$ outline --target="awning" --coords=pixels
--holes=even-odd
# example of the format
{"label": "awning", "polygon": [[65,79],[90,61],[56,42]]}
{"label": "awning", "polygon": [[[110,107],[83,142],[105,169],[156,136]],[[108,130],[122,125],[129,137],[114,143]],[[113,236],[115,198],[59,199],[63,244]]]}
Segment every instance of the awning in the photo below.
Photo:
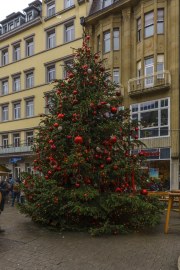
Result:
{"label": "awning", "polygon": [[0,175],[7,175],[12,171],[10,170],[4,166],[2,165],[0,165]]}

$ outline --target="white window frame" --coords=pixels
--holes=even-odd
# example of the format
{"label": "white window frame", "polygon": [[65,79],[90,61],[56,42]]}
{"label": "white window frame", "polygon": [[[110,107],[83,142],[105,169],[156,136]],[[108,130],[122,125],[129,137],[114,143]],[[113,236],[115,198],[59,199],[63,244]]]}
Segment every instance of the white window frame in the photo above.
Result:
{"label": "white window frame", "polygon": [[47,32],[47,49],[50,49],[55,47],[56,45],[56,36],[55,29],[51,29],[53,30]]}
{"label": "white window frame", "polygon": [[25,74],[26,82],[26,88],[30,88],[34,87],[34,72],[32,71],[30,72],[29,72]]}
{"label": "white window frame", "polygon": [[26,20],[29,21],[33,19],[33,11],[28,11],[30,12],[27,12],[26,16]]}
{"label": "white window frame", "polygon": [[34,53],[34,38],[29,38],[31,39],[27,39],[26,42],[26,57],[32,56]]}
{"label": "white window frame", "polygon": [[18,103],[14,103],[13,107],[14,113],[13,111],[13,116],[14,120],[22,118],[21,117],[21,105],[19,101]]}
{"label": "white window frame", "polygon": [[52,82],[55,78],[56,74],[56,70],[55,65],[50,65],[52,66],[48,66],[47,69],[47,83],[48,83]]}
{"label": "white window frame", "polygon": [[109,29],[108,31],[104,32],[103,35],[103,52],[106,53],[110,52],[111,48],[111,33]]}
{"label": "white window frame", "polygon": [[30,131],[26,132],[26,144],[27,146],[31,146],[33,143],[34,135],[33,131]]}
{"label": "white window frame", "polygon": [[120,49],[120,32],[119,28],[114,28],[113,31],[113,50],[115,50],[115,51]]}
{"label": "white window frame", "polygon": [[157,71],[158,75],[157,73],[157,79],[163,79],[164,77],[164,54],[158,54],[157,57]]}
{"label": "white window frame", "polygon": [[30,117],[34,116],[34,99],[30,99],[26,100],[26,117]]}
{"label": "white window frame", "polygon": [[74,5],[74,0],[64,0],[64,7],[65,9],[69,8]]}
{"label": "white window frame", "polygon": [[8,80],[3,80],[2,83],[2,95],[7,95],[9,91],[9,89]]}
{"label": "white window frame", "polygon": [[65,24],[64,29],[65,33],[64,34],[65,43],[73,41],[75,38],[75,30],[74,23],[73,21],[67,24]]}
{"label": "white window frame", "polygon": [[[152,57],[148,57],[150,58],[146,58],[144,62],[144,72],[145,76],[148,76],[145,79],[145,87],[152,87],[154,84],[154,76],[153,78],[154,70],[154,58]],[[150,72],[149,74],[149,70],[152,70],[151,74]],[[147,63],[148,62],[150,63]]]}
{"label": "white window frame", "polygon": [[[141,77],[142,73],[142,69],[141,60],[137,62],[137,78],[139,78]],[[138,80],[137,81],[138,86],[141,82],[141,80],[140,79]]]}
{"label": "white window frame", "polygon": [[2,65],[4,66],[8,64],[8,49],[4,50],[2,52]]}
{"label": "white window frame", "polygon": [[8,140],[8,134],[4,134],[3,136],[2,134],[2,147],[4,148],[8,148],[9,143]]}
{"label": "white window frame", "polygon": [[[157,121],[158,123],[157,125],[153,125],[153,122],[151,126],[145,127],[142,126],[143,123],[142,123],[138,132],[139,138],[142,139],[146,139],[158,137],[166,137],[170,136],[170,131],[169,133],[170,127],[170,98],[163,98],[165,99],[161,99],[143,102],[141,103],[133,104],[130,106],[131,114],[131,118],[141,122],[143,113],[152,113],[153,111],[157,111],[158,113],[158,117]],[[167,124],[165,125],[162,124],[162,119],[161,114],[163,110],[168,110],[167,115],[168,119],[167,120]],[[141,136],[141,131],[146,132],[151,134],[154,131],[152,130],[156,130],[158,132],[158,136]],[[163,128],[166,128],[167,130],[167,134],[165,135],[161,135],[161,130],[162,132]]]}
{"label": "white window frame", "polygon": [[55,15],[56,11],[55,13],[55,1],[48,3],[47,6],[47,17],[53,17],[51,16]]}
{"label": "white window frame", "polygon": [[21,83],[20,76],[15,76],[17,77],[13,77],[13,92],[17,92],[21,90]]}
{"label": "white window frame", "polygon": [[13,135],[13,146],[15,147],[19,147],[20,145],[20,133],[16,133],[14,134]]}
{"label": "white window frame", "polygon": [[142,20],[140,16],[137,20],[137,42],[141,42],[142,36]]}
{"label": "white window frame", "polygon": [[20,60],[20,44],[16,44],[18,45],[14,45],[13,50],[13,61],[17,61]]}
{"label": "white window frame", "polygon": [[8,110],[8,105],[2,105],[2,122],[8,121],[9,116],[7,115],[9,115]]}

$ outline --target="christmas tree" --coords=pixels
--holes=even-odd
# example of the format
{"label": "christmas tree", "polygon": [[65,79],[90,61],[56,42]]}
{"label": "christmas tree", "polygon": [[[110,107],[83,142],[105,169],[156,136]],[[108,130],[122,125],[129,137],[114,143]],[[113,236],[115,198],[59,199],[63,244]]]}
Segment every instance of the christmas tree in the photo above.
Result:
{"label": "christmas tree", "polygon": [[[72,64],[65,67],[67,76],[64,80],[57,80],[50,97],[49,113],[42,118],[33,148],[36,153],[36,158],[34,162],[34,169],[38,174],[32,175],[24,174],[22,188],[26,195],[26,203],[20,206],[21,211],[31,216],[34,221],[68,230],[90,230],[92,234],[109,233],[117,233],[131,229],[138,229],[147,225],[153,225],[157,223],[160,211],[153,199],[142,195],[136,195],[136,187],[141,187],[142,183],[140,166],[144,157],[143,152],[133,152],[142,144],[138,139],[138,123],[131,120],[129,110],[123,107],[120,87],[111,80],[110,74],[106,72],[98,53],[93,54],[89,45],[90,35],[85,35],[83,41],[82,48],[76,49]],[[142,221],[141,223],[137,217],[138,213]],[[131,219],[136,216],[137,222]]]}

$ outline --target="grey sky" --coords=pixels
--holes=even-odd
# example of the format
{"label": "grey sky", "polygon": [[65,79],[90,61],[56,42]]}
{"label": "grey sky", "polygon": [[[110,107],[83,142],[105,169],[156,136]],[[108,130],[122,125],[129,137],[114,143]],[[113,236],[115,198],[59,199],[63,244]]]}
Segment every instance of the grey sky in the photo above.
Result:
{"label": "grey sky", "polygon": [[0,21],[4,20],[5,19],[7,15],[12,14],[10,13],[21,11],[21,13],[23,9],[27,7],[29,3],[33,2],[33,0],[4,0],[6,1],[0,0],[1,5],[0,12]]}

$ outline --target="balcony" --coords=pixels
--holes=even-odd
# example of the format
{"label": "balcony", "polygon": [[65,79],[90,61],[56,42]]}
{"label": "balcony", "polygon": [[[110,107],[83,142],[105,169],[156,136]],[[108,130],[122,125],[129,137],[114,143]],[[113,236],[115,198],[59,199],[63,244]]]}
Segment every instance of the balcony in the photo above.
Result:
{"label": "balcony", "polygon": [[33,152],[32,149],[32,145],[22,144],[21,144],[18,146],[9,145],[4,147],[5,146],[0,146],[0,155],[6,155],[19,154],[17,153],[22,154],[28,154],[29,152],[29,155],[31,151],[31,153]]}
{"label": "balcony", "polygon": [[162,72],[157,72],[150,75],[144,76],[139,77],[131,79],[128,82],[128,92],[129,96],[132,96],[141,95],[144,93],[152,92],[162,90],[166,90],[170,89],[171,83],[171,76],[169,71],[164,71]]}

